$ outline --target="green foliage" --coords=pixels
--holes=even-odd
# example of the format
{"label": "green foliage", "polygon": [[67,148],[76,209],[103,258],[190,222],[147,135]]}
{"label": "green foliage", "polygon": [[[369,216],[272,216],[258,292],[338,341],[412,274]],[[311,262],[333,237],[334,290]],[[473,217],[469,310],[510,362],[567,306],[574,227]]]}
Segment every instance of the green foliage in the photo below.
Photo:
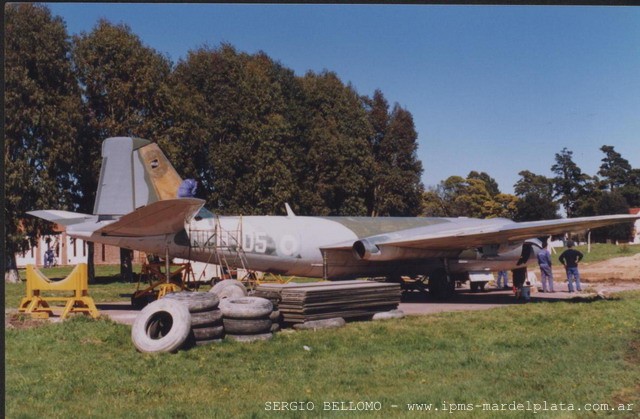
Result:
{"label": "green foliage", "polygon": [[588,196],[587,188],[592,179],[589,176],[583,173],[573,160],[573,152],[569,150],[565,147],[560,153],[556,153],[555,158],[556,163],[550,168],[556,175],[554,178],[554,188],[555,196],[565,209],[568,219],[577,216],[576,212],[582,197]]}
{"label": "green foliage", "polygon": [[77,150],[78,160],[84,163],[74,167],[82,188],[82,194],[78,197],[85,212],[92,210],[100,170],[102,141],[108,137],[121,136],[131,136],[145,138],[156,141],[163,138],[165,127],[170,119],[167,114],[168,90],[166,81],[172,68],[169,60],[149,47],[144,46],[138,36],[132,33],[131,29],[123,24],[115,25],[101,19],[90,33],[84,33],[74,37],[73,60],[82,91],[85,125],[82,134],[82,139]]}
{"label": "green foliage", "polygon": [[[629,214],[629,207],[625,198],[619,192],[615,191],[602,193],[597,201],[596,206],[596,215],[623,214]],[[632,237],[633,223],[626,223],[594,229],[592,233],[593,241],[600,242],[607,240],[620,241],[629,241]]]}
{"label": "green foliage", "polygon": [[535,174],[527,170],[519,172],[521,178],[514,186],[515,193],[520,198],[516,205],[516,214],[514,218],[515,221],[533,221],[559,218],[558,211],[558,205],[553,198],[553,180],[544,176]]}
{"label": "green foliage", "polygon": [[72,170],[75,160],[74,150],[78,140],[78,128],[81,123],[80,98],[69,58],[70,44],[64,23],[60,18],[52,17],[48,9],[40,5],[28,4],[10,4],[5,7],[5,121],[4,130],[5,196],[5,224],[7,253],[12,254],[26,245],[27,234],[33,237],[37,232],[47,230],[48,226],[27,217],[25,212],[38,208],[54,207],[60,209],[73,209],[73,195],[77,192],[76,180]]}
{"label": "green foliage", "polygon": [[488,190],[484,178],[490,182],[492,190],[498,186],[491,184],[492,177],[484,173],[471,172],[469,178],[465,179],[459,176],[452,176],[441,182],[437,189],[430,191],[423,195],[425,210],[424,215],[435,216],[490,218],[501,217],[510,219],[516,216],[518,197],[508,194],[498,193],[494,195]]}
{"label": "green foliage", "polygon": [[369,138],[369,142],[374,161],[374,174],[367,196],[367,212],[373,216],[414,216],[421,213],[423,186],[420,180],[422,165],[417,156],[417,137],[412,116],[409,112],[396,104],[390,114],[388,104],[381,91],[375,90],[373,98],[363,98],[367,111],[369,122],[373,131]]}
{"label": "green foliage", "polygon": [[602,161],[598,174],[603,177],[603,183],[605,183],[610,191],[612,191],[624,185],[628,182],[629,174],[632,168],[628,161],[621,156],[621,154],[615,151],[613,146],[603,145],[600,149],[605,155]]}

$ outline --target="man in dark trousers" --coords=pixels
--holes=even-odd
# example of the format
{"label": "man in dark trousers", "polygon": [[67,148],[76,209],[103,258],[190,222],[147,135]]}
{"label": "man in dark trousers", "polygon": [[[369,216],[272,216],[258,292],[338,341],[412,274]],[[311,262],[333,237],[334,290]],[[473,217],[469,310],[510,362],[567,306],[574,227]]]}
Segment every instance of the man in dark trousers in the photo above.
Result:
{"label": "man in dark trousers", "polygon": [[573,249],[574,244],[573,241],[568,241],[567,244],[568,249],[566,250],[560,255],[559,260],[565,267],[567,275],[568,287],[569,293],[574,293],[573,284],[573,280],[575,279],[577,291],[582,291],[581,287],[579,271],[578,270],[578,262],[580,262],[584,256],[580,251]]}

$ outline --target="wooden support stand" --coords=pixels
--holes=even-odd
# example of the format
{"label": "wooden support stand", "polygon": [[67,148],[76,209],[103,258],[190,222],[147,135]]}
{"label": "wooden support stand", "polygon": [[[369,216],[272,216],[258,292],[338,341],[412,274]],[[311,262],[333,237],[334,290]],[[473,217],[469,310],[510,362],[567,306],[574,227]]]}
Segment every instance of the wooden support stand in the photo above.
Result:
{"label": "wooden support stand", "polygon": [[[27,271],[26,296],[21,301],[19,311],[38,318],[47,318],[54,314],[49,302],[66,302],[64,309],[60,315],[61,319],[66,319],[70,313],[81,313],[89,315],[94,318],[100,317],[92,297],[88,296],[88,287],[87,264],[79,264],[74,269],[65,279],[58,281],[52,281],[49,279],[33,265],[27,265]],[[44,296],[42,292],[73,292],[72,296]]]}

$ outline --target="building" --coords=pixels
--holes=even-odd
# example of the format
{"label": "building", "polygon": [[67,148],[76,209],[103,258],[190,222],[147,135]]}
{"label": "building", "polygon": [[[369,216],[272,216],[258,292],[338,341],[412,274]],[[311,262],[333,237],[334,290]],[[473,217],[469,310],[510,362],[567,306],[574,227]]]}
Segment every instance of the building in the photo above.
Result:
{"label": "building", "polygon": [[[631,243],[636,244],[640,244],[640,219],[639,219],[635,221],[633,232],[632,231],[633,236],[631,242]],[[640,208],[630,208],[629,213],[635,215],[639,215],[640,213]]]}
{"label": "building", "polygon": [[[30,264],[38,266],[44,266],[44,258],[46,250],[51,248],[54,252],[56,264],[64,266],[69,265],[75,265],[81,263],[87,263],[88,259],[88,248],[87,243],[83,240],[70,237],[61,226],[55,225],[53,234],[43,236],[39,237],[36,246],[29,249],[16,255],[17,268],[23,268]],[[102,244],[95,244],[94,249],[94,264],[120,264],[120,248]],[[134,250],[133,261],[142,261],[145,255],[140,252]]]}

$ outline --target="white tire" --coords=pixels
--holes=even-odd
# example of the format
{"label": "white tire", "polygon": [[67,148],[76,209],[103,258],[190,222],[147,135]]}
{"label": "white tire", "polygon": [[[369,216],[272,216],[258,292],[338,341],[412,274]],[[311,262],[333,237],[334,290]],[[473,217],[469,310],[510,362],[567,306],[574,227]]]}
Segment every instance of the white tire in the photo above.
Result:
{"label": "white tire", "polygon": [[175,293],[171,293],[167,294],[162,298],[175,300],[187,305],[189,312],[194,313],[213,310],[217,308],[219,303],[219,299],[217,295],[206,292],[179,292]]}
{"label": "white tire", "polygon": [[223,317],[222,312],[218,309],[209,311],[196,313],[191,313],[191,327],[199,327],[219,325],[222,323],[222,319]]}
{"label": "white tire", "polygon": [[134,345],[139,352],[172,352],[176,351],[184,344],[191,330],[191,316],[186,306],[178,301],[163,299],[151,303],[144,308],[137,317],[133,325],[131,334]]}
{"label": "white tire", "polygon": [[255,319],[268,318],[273,311],[273,305],[270,300],[258,297],[240,297],[242,298],[224,299],[220,305],[220,308],[225,318],[242,319]]}
{"label": "white tire", "polygon": [[243,297],[247,295],[247,291],[245,286],[241,282],[237,280],[223,280],[212,287],[209,292],[217,295],[220,300],[231,298],[236,298]]}
{"label": "white tire", "polygon": [[224,333],[224,328],[221,324],[220,326],[207,327],[197,328],[192,328],[193,335],[196,341],[205,340],[218,339],[223,337]]}
{"label": "white tire", "polygon": [[223,318],[223,322],[225,333],[236,335],[253,335],[266,333],[271,331],[272,323],[271,319],[241,319]]}

